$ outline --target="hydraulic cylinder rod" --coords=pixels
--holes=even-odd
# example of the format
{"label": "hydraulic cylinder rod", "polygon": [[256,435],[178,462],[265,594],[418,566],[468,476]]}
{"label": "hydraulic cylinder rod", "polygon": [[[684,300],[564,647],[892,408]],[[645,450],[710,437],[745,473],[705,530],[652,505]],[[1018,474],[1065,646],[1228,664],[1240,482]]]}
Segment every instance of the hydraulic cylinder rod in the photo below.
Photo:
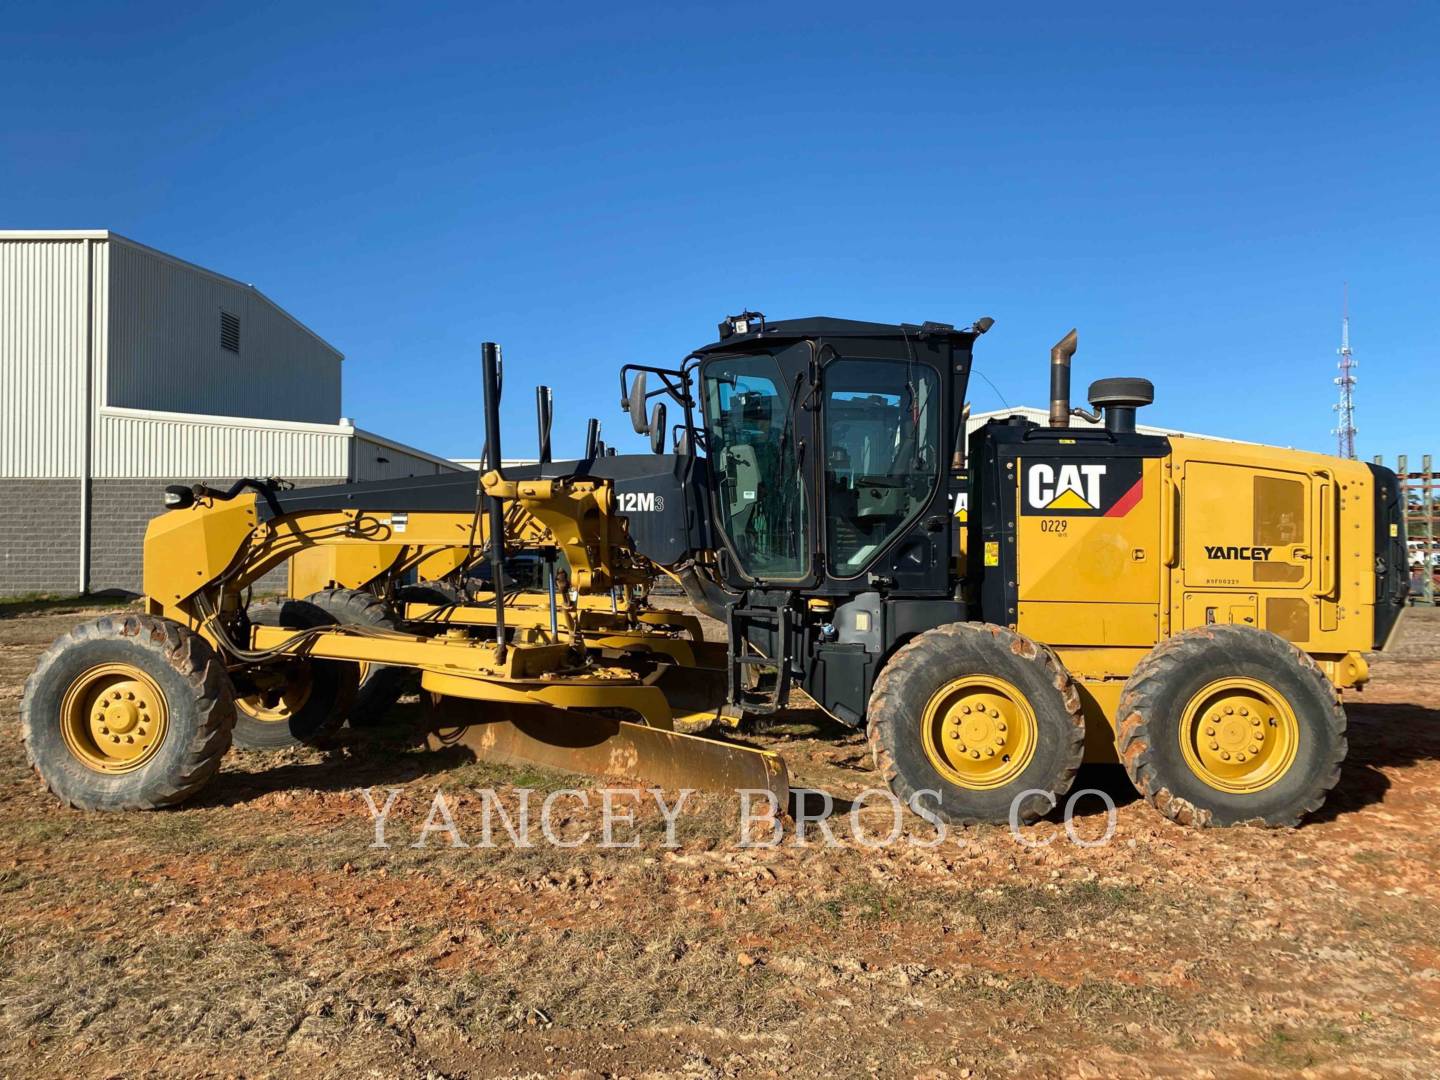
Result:
{"label": "hydraulic cylinder rod", "polygon": [[[485,416],[487,468],[503,480],[500,431],[501,359],[499,345],[486,341],[482,346],[483,392]],[[490,531],[490,548],[497,642],[497,659],[503,663],[507,652],[504,617],[504,596],[503,577],[505,524],[502,501],[497,497],[488,495]]]}

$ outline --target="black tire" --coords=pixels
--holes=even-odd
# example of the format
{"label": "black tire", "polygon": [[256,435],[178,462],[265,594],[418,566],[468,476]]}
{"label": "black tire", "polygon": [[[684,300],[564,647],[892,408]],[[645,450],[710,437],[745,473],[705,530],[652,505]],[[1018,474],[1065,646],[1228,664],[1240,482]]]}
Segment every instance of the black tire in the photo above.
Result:
{"label": "black tire", "polygon": [[[414,669],[380,664],[360,665],[358,688],[347,715],[353,728],[371,726],[383,718],[412,684],[416,683]],[[390,630],[400,630],[399,621],[382,599],[371,593],[359,590],[335,588],[313,593],[306,601],[325,611],[339,624],[367,626]]]}
{"label": "black tire", "polygon": [[[875,763],[897,797],[908,805],[921,790],[939,792],[938,816],[951,824],[999,823],[1011,820],[1012,810],[1020,822],[1030,823],[1045,815],[1069,791],[1083,755],[1085,729],[1079,694],[1064,666],[1051,650],[1013,631],[991,624],[953,623],[921,633],[892,656],[876,679],[868,708],[869,740]],[[925,749],[931,726],[927,719],[928,708],[960,678],[1001,679],[1022,696],[1033,717],[1030,753],[1013,767],[1020,771],[991,787],[962,786],[939,769]],[[935,805],[931,796],[921,803],[928,811]]]}
{"label": "black tire", "polygon": [[[1253,824],[1275,827],[1296,826],[1305,815],[1319,808],[1338,780],[1347,748],[1345,714],[1335,688],[1309,656],[1273,633],[1251,627],[1220,625],[1190,629],[1157,645],[1136,668],[1126,683],[1117,711],[1117,752],[1138,792],[1171,821],[1195,827]],[[1182,726],[1206,725],[1203,706],[1207,689],[1227,679],[1250,680],[1281,696],[1294,718],[1293,759],[1285,766],[1283,757],[1270,767],[1277,772],[1265,787],[1251,791],[1225,791],[1206,781],[1188,761],[1182,742]],[[1244,721],[1262,734],[1276,730],[1277,716],[1249,717]],[[1230,744],[1221,742],[1229,732],[1222,717],[1214,745],[1217,752]],[[1268,754],[1281,745],[1278,735],[1272,743],[1256,742]],[[1251,749],[1248,735],[1237,754]],[[1209,728],[1202,727],[1193,734],[1198,740]],[[1187,711],[1193,712],[1194,722],[1186,722]],[[1198,749],[1188,755],[1200,761]]]}
{"label": "black tire", "polygon": [[[285,660],[236,672],[236,717],[233,743],[242,749],[269,750],[305,745],[324,746],[330,744],[350,711],[358,683],[358,666],[350,662],[299,658]],[[337,624],[337,619],[311,602],[287,599],[255,602],[246,612],[252,624],[298,629]],[[283,679],[287,688],[292,684],[304,687],[303,701],[288,713],[267,720],[259,709],[271,687],[261,686],[259,680]]]}
{"label": "black tire", "polygon": [[[20,711],[22,734],[28,761],[49,790],[69,806],[93,810],[153,809],[178,804],[197,792],[213,776],[231,742],[234,719],[231,685],[219,656],[207,641],[191,630],[168,619],[135,613],[106,616],[73,628],[50,645],[25,683]],[[95,733],[88,722],[94,708],[104,708],[109,688],[142,684],[119,673],[126,669],[135,670],[160,691],[164,718],[154,742],[129,763],[113,759],[101,745],[111,735]],[[161,714],[143,690],[127,720],[131,746]],[[94,764],[87,764],[75,747],[88,746]],[[66,724],[67,704],[74,710],[75,725]]]}
{"label": "black tire", "polygon": [[464,603],[464,599],[457,590],[438,583],[428,583],[403,586],[394,591],[397,603],[416,603],[438,605],[452,605]]}
{"label": "black tire", "polygon": [[[412,603],[447,607],[465,604],[466,600],[458,591],[436,583],[403,586],[395,590],[394,597],[398,609],[403,615],[404,605]],[[406,622],[403,627],[408,631],[427,636],[438,636],[450,628],[447,622],[422,622]]]}

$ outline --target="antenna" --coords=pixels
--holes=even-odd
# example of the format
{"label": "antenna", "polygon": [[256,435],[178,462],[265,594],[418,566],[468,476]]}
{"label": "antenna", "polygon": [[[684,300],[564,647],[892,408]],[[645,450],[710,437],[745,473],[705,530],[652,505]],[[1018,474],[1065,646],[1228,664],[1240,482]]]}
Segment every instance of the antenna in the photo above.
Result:
{"label": "antenna", "polygon": [[1357,381],[1352,371],[1358,364],[1353,358],[1349,340],[1348,285],[1347,281],[1344,285],[1342,308],[1342,333],[1338,367],[1340,374],[1333,380],[1339,389],[1339,402],[1332,407],[1337,414],[1337,427],[1331,431],[1337,438],[1337,453],[1339,457],[1352,460],[1356,458],[1355,443],[1356,429],[1354,423],[1354,388]]}

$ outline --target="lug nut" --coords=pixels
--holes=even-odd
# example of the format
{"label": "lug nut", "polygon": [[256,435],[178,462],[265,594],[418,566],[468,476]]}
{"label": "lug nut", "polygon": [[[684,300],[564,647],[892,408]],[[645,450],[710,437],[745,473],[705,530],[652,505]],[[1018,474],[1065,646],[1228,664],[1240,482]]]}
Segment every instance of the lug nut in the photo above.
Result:
{"label": "lug nut", "polygon": [[1254,716],[1251,720],[1251,725],[1257,727],[1261,726],[1261,720],[1259,716]]}
{"label": "lug nut", "polygon": [[979,750],[971,750],[970,755],[972,759],[979,759],[981,755]]}
{"label": "lug nut", "polygon": [[1211,741],[1209,745],[1210,749],[1213,751],[1219,750],[1219,745],[1217,741]]}
{"label": "lug nut", "polygon": [[1252,745],[1249,749],[1249,753],[1252,755],[1258,755],[1260,751],[1260,747],[1257,745]]}
{"label": "lug nut", "polygon": [[1006,732],[1008,729],[1006,724],[1003,721],[996,725],[999,732]]}
{"label": "lug nut", "polygon": [[994,748],[987,748],[985,752],[987,756],[991,757],[995,756],[996,752]]}
{"label": "lug nut", "polygon": [[1234,711],[1233,707],[1227,706],[1223,710],[1225,715],[1232,715]]}
{"label": "lug nut", "polygon": [[1227,751],[1222,751],[1220,754],[1221,759],[1227,761],[1231,760],[1231,754]]}
{"label": "lug nut", "polygon": [[1247,759],[1245,753],[1241,752],[1236,755],[1236,760],[1240,763],[1244,763]]}
{"label": "lug nut", "polygon": [[971,713],[971,709],[969,705],[965,705],[961,707],[961,713],[967,715]]}
{"label": "lug nut", "polygon": [[1212,726],[1207,726],[1205,729],[1205,734],[1208,736],[1215,736],[1217,730]]}

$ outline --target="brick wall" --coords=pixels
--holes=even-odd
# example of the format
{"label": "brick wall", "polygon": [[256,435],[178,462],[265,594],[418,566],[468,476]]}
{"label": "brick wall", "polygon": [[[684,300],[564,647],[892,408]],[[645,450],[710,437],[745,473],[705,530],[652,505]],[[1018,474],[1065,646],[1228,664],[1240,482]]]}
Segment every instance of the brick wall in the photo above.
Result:
{"label": "brick wall", "polygon": [[74,478],[42,479],[0,478],[0,596],[14,596],[43,592],[74,592],[78,589],[80,541],[80,481]]}
{"label": "brick wall", "polygon": [[[151,518],[163,511],[163,487],[177,481],[156,479],[108,479],[92,481],[92,525],[91,590],[118,589],[138,593],[142,586],[142,558],[144,533]],[[287,581],[287,569],[283,566],[268,574],[254,585],[256,592],[284,592]],[[297,488],[345,482],[343,478],[296,481]],[[227,488],[237,478],[210,478],[204,482],[215,488]]]}
{"label": "brick wall", "polygon": [[115,589],[138,593],[141,589],[143,536],[149,520],[163,510],[163,489],[170,481],[151,479],[101,479],[91,481],[91,548],[90,579],[92,591]]}
{"label": "brick wall", "polygon": [[[0,597],[40,592],[68,594],[79,588],[80,500],[78,479],[0,479]],[[151,479],[99,479],[91,481],[90,591],[118,590],[139,593],[142,583],[143,538],[149,520],[163,510],[163,488],[173,480]],[[263,578],[255,587],[257,592],[283,592],[287,581],[284,566]],[[296,486],[315,486],[345,482],[341,479],[299,481]],[[228,487],[233,478],[207,480],[214,487]]]}

